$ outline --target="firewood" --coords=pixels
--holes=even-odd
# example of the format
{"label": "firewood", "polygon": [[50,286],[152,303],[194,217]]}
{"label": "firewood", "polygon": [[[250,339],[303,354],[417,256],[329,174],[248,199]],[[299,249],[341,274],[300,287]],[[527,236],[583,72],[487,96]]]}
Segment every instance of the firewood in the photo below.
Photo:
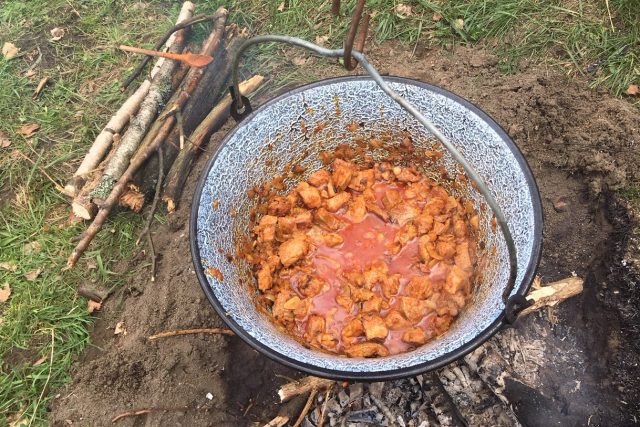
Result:
{"label": "firewood", "polygon": [[[69,196],[75,198],[85,182],[87,175],[93,171],[103,159],[108,151],[112,144],[114,134],[120,133],[135,114],[146,96],[151,85],[151,79],[145,79],[138,88],[123,104],[112,117],[97,137],[84,158],[81,164],[64,188],[64,192]],[[185,2],[178,17],[176,24],[179,24],[191,18],[194,8],[193,2]],[[150,74],[152,80],[160,69],[165,60],[160,58],[156,63]],[[175,33],[166,41],[166,47],[170,49],[175,39]]]}
{"label": "firewood", "polygon": [[[170,170],[166,180],[166,184],[162,199],[167,205],[167,211],[171,212],[175,211],[185,183],[191,169],[192,164],[196,157],[202,149],[203,142],[213,133],[220,129],[230,115],[231,97],[227,94],[207,116],[190,136],[189,141],[185,149],[180,151]],[[240,92],[245,96],[255,90],[262,82],[264,78],[262,76],[256,75],[240,84]]]}
{"label": "firewood", "polygon": [[524,309],[519,316],[524,316],[536,311],[545,306],[552,307],[564,300],[581,293],[583,289],[583,279],[576,277],[570,277],[535,289],[527,294],[527,299],[532,302],[532,305]]}
{"label": "firewood", "polygon": [[129,183],[126,190],[120,198],[119,202],[120,206],[126,207],[135,212],[138,213],[141,211],[144,204],[144,194],[140,192],[139,188],[133,184]]}
{"label": "firewood", "polygon": [[[92,193],[94,200],[100,207],[100,201],[108,195],[115,181],[122,175],[131,157],[135,151],[152,141],[160,128],[168,126],[170,130],[175,122],[175,112],[181,110],[197,86],[204,72],[202,68],[191,68],[184,79],[180,88],[172,96],[168,103],[166,99],[169,92],[167,88],[171,74],[158,74],[157,78],[165,78],[153,82],[148,94],[138,115],[133,123],[137,122],[143,113],[145,127],[135,127],[130,139],[126,139],[131,127],[124,136],[118,151],[110,163],[106,167],[100,184]],[[204,42],[201,54],[206,55],[212,55],[219,45],[223,34],[228,12],[224,7],[220,7],[214,15],[218,17],[214,22],[213,28],[208,39]],[[166,107],[158,119],[152,124],[159,106],[166,103]],[[176,64],[171,61],[172,71]],[[148,104],[148,108],[144,107]]]}
{"label": "firewood", "polygon": [[445,427],[461,427],[465,425],[462,417],[450,396],[446,391],[436,373],[433,372],[423,375],[423,389],[429,398],[431,404],[431,408],[435,414],[440,426]]}
{"label": "firewood", "polygon": [[297,381],[285,384],[280,387],[278,394],[281,402],[285,402],[296,396],[309,393],[313,390],[320,391],[332,386],[336,382],[332,380],[311,376],[307,376]]}
{"label": "firewood", "polygon": [[297,414],[298,414],[302,411],[306,401],[307,400],[305,396],[297,396],[285,404],[281,406],[277,416],[272,419],[271,421],[264,425],[264,427],[281,427],[285,425],[290,421],[296,419]]}

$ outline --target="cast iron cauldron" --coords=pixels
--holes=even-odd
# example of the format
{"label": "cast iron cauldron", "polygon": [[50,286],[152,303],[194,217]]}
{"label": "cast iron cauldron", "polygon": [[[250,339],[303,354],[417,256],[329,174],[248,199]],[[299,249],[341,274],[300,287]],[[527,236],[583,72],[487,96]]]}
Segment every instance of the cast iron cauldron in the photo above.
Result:
{"label": "cast iron cauldron", "polygon": [[[501,296],[508,280],[509,266],[507,249],[503,236],[492,227],[490,209],[485,209],[480,220],[484,246],[480,253],[486,261],[483,273],[476,283],[472,300],[446,333],[412,352],[373,359],[356,359],[328,354],[307,348],[276,328],[265,314],[256,309],[252,297],[257,292],[248,266],[228,262],[224,253],[235,253],[236,238],[249,233],[249,211],[254,202],[247,197],[247,190],[268,180],[282,172],[287,163],[298,162],[307,167],[306,176],[322,166],[319,155],[322,150],[331,150],[341,143],[353,144],[355,134],[366,137],[405,130],[411,134],[416,151],[415,163],[429,173],[430,162],[418,153],[439,146],[426,129],[390,98],[368,77],[343,77],[321,81],[295,89],[267,102],[239,123],[222,141],[205,168],[194,195],[190,225],[191,252],[198,278],[205,293],[216,311],[237,335],[261,353],[286,365],[321,377],[373,381],[406,377],[435,369],[464,356],[496,333],[504,323],[505,305]],[[506,218],[517,249],[518,273],[512,295],[525,295],[531,284],[541,254],[542,218],[540,196],[532,174],[522,154],[501,127],[486,114],[467,101],[443,89],[417,81],[398,77],[386,77],[391,87],[420,110],[446,136],[453,142],[488,186]],[[457,191],[479,207],[484,203],[482,196],[467,183]],[[460,168],[444,149],[441,161],[451,176],[457,176]],[[205,273],[208,267],[215,267],[223,273],[223,281]],[[360,124],[356,134],[344,130],[353,122]],[[309,131],[321,122],[327,126],[315,134]],[[374,158],[383,158],[384,152],[372,152]],[[285,181],[291,187],[297,179]],[[219,208],[214,208],[214,200],[219,201]]]}

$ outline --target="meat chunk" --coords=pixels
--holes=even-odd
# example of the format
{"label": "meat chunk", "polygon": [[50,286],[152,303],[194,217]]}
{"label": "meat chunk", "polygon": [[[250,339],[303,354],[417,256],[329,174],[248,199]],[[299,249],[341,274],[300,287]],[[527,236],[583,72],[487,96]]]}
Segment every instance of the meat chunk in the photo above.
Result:
{"label": "meat chunk", "polygon": [[382,201],[383,205],[385,209],[389,210],[397,205],[402,201],[402,197],[400,193],[397,189],[389,189],[383,194]]}
{"label": "meat chunk", "polygon": [[353,298],[352,300],[351,295],[351,287],[347,286],[343,286],[338,294],[335,298],[337,304],[341,306],[348,311],[352,311],[351,310],[354,304]]}
{"label": "meat chunk", "polygon": [[428,248],[431,245],[433,245],[433,243],[428,235],[424,235],[419,238],[418,242],[419,254],[420,257],[423,262],[428,263],[431,259],[431,257]]}
{"label": "meat chunk", "polygon": [[314,216],[314,222],[324,228],[328,230],[334,231],[339,229],[345,224],[324,208],[320,208],[315,211]]}
{"label": "meat chunk", "polygon": [[295,220],[290,217],[279,217],[277,222],[276,229],[276,239],[281,242],[289,239],[292,235],[295,230],[296,226]]}
{"label": "meat chunk", "polygon": [[366,337],[368,341],[375,340],[384,340],[388,334],[388,329],[384,321],[380,316],[376,315],[368,315],[363,317],[362,321]]}
{"label": "meat chunk", "polygon": [[384,278],[381,286],[383,295],[387,298],[390,298],[398,293],[400,285],[400,274],[396,274],[392,275],[389,275]]}
{"label": "meat chunk", "polygon": [[344,190],[348,186],[350,182],[356,167],[353,163],[347,162],[339,158],[334,160],[333,165],[332,180],[334,187],[338,190]]}
{"label": "meat chunk", "polygon": [[264,291],[272,288],[272,272],[270,267],[267,262],[262,262],[261,267],[257,274],[258,288],[259,290]]}
{"label": "meat chunk", "polygon": [[275,238],[276,226],[278,219],[276,216],[266,215],[261,218],[259,224],[255,227],[255,231],[258,236],[258,242],[272,242]]}
{"label": "meat chunk", "polygon": [[342,192],[328,199],[327,199],[325,203],[326,209],[330,212],[336,212],[348,202],[351,198],[351,194],[347,192]]}
{"label": "meat chunk", "polygon": [[386,277],[388,273],[388,268],[387,264],[383,261],[377,261],[368,269],[362,275],[365,287],[371,290],[375,284],[382,283]]}
{"label": "meat chunk", "polygon": [[456,218],[453,223],[453,230],[455,237],[462,238],[466,237],[467,233],[467,226],[464,220],[460,218]]}
{"label": "meat chunk", "polygon": [[361,192],[368,188],[372,186],[375,180],[375,174],[373,169],[365,169],[367,170],[356,171],[353,175],[348,186],[350,189]]}
{"label": "meat chunk", "polygon": [[404,225],[418,216],[421,212],[420,208],[412,203],[406,202],[398,205],[389,210],[389,215],[392,220],[400,225]]}
{"label": "meat chunk", "polygon": [[298,282],[297,287],[299,292],[306,297],[311,297],[315,296],[320,293],[320,292],[324,286],[325,282],[319,278],[315,277],[310,278],[307,275],[305,279]]}
{"label": "meat chunk", "polygon": [[457,245],[456,250],[455,260],[455,264],[461,269],[470,272],[473,267],[469,251],[469,242],[465,240]]}
{"label": "meat chunk", "polygon": [[348,210],[348,214],[351,218],[353,222],[358,223],[363,221],[367,213],[367,210],[365,200],[362,195],[358,195],[353,197]]}
{"label": "meat chunk", "polygon": [[271,215],[282,217],[286,215],[290,212],[292,206],[291,203],[287,197],[279,196],[274,196],[269,202],[267,211]]}
{"label": "meat chunk", "polygon": [[312,223],[312,215],[311,211],[301,208],[293,208],[292,211],[292,217],[294,222],[297,226],[302,228],[307,226]]}
{"label": "meat chunk", "polygon": [[428,314],[429,308],[420,300],[415,298],[409,297],[400,297],[400,307],[402,311],[406,318],[414,322],[419,320],[427,314]]}
{"label": "meat chunk", "polygon": [[397,166],[392,168],[392,170],[398,181],[407,182],[416,182],[420,180],[420,176],[413,170],[409,168],[404,168]]}
{"label": "meat chunk", "polygon": [[356,341],[358,337],[362,336],[364,333],[364,328],[362,323],[360,319],[354,318],[348,322],[341,332],[341,337],[343,341],[346,345],[349,345]]}
{"label": "meat chunk", "polygon": [[384,320],[387,327],[392,330],[399,330],[405,328],[410,324],[406,318],[397,310],[391,310],[386,316]]}
{"label": "meat chunk", "polygon": [[367,211],[372,213],[376,215],[382,219],[382,220],[387,221],[389,220],[389,214],[376,203],[373,201],[365,201],[365,204]]}
{"label": "meat chunk", "polygon": [[432,286],[431,281],[428,276],[415,276],[409,281],[405,287],[405,291],[406,295],[414,298],[421,299],[427,299],[433,294],[433,290]]}
{"label": "meat chunk", "polygon": [[366,301],[363,302],[361,312],[365,313],[369,313],[371,312],[375,313],[379,313],[382,307],[383,302],[382,298],[378,296],[375,296],[370,299]]}
{"label": "meat chunk", "polygon": [[302,237],[295,237],[286,241],[279,246],[278,250],[278,254],[282,263],[285,267],[289,267],[306,255],[309,250],[309,245],[307,241]]}
{"label": "meat chunk", "polygon": [[424,332],[421,328],[413,328],[408,330],[403,334],[402,339],[406,343],[414,345],[420,345],[425,344],[427,340],[426,336]]}
{"label": "meat chunk", "polygon": [[327,333],[325,333],[320,336],[319,341],[321,347],[327,350],[334,350],[336,347],[338,343],[337,339],[332,335]]}
{"label": "meat chunk", "polygon": [[322,203],[322,199],[320,193],[317,188],[311,186],[306,182],[300,182],[296,188],[298,193],[307,207],[312,209],[320,207]]}
{"label": "meat chunk", "polygon": [[423,212],[414,219],[414,223],[417,227],[420,235],[428,233],[433,227],[434,219],[432,215]]}
{"label": "meat chunk", "polygon": [[434,197],[427,201],[423,209],[423,213],[425,213],[433,216],[438,215],[444,212],[446,201],[438,197]]}
{"label": "meat chunk", "polygon": [[456,247],[455,236],[448,234],[444,235],[440,235],[436,243],[436,250],[442,258],[449,258],[453,257],[456,253]]}
{"label": "meat chunk", "polygon": [[384,345],[377,343],[367,342],[363,342],[365,343],[355,344],[349,348],[345,349],[345,351],[349,357],[383,357],[389,355],[389,351]]}
{"label": "meat chunk", "polygon": [[394,238],[394,245],[397,250],[393,253],[398,253],[403,246],[410,241],[416,237],[417,237],[417,227],[412,223],[407,223],[397,232]]}
{"label": "meat chunk", "polygon": [[309,176],[308,183],[315,187],[320,188],[328,183],[331,176],[329,172],[324,169],[320,169]]}
{"label": "meat chunk", "polygon": [[365,288],[351,287],[351,297],[354,301],[359,302],[367,301],[373,298],[375,295],[373,292]]}
{"label": "meat chunk", "polygon": [[318,227],[314,226],[307,232],[307,236],[311,239],[312,243],[317,246],[324,245],[331,247],[337,246],[343,243],[344,239],[340,234],[334,233],[329,233],[323,230]]}
{"label": "meat chunk", "polygon": [[454,294],[461,290],[469,284],[469,277],[468,273],[456,265],[454,265],[449,272],[447,276],[446,282],[444,288],[449,294]]}
{"label": "meat chunk", "polygon": [[325,329],[325,320],[323,317],[316,315],[311,315],[307,321],[306,330],[307,336],[309,340],[314,340],[320,334],[324,333]]}

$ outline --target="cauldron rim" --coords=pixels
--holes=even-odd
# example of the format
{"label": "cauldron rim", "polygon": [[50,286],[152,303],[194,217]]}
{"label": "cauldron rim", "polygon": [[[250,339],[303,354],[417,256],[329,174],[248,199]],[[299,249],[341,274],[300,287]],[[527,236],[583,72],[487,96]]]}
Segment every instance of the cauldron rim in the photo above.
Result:
{"label": "cauldron rim", "polygon": [[[215,295],[206,277],[197,242],[197,221],[202,193],[209,173],[222,149],[244,123],[248,123],[265,109],[281,100],[313,88],[339,83],[354,81],[371,81],[370,76],[344,76],[324,79],[297,87],[273,98],[262,104],[227,133],[209,159],[200,176],[192,201],[189,230],[190,248],[194,268],[200,284],[207,298],[217,313],[235,334],[257,351],[282,364],[315,376],[339,380],[370,381],[384,381],[404,378],[417,375],[437,369],[460,359],[480,346],[500,330],[505,320],[504,310],[490,325],[465,344],[435,359],[403,368],[370,372],[359,372],[327,369],[293,359],[276,351],[253,337],[228,314]],[[477,115],[497,133],[515,157],[528,185],[530,192],[534,219],[533,242],[530,259],[520,285],[516,287],[516,294],[525,296],[530,288],[540,261],[542,250],[542,237],[543,219],[542,204],[538,187],[531,170],[522,152],[501,126],[479,107],[467,100],[443,88],[417,80],[398,76],[384,76],[384,81],[416,86],[446,97],[458,103]]]}

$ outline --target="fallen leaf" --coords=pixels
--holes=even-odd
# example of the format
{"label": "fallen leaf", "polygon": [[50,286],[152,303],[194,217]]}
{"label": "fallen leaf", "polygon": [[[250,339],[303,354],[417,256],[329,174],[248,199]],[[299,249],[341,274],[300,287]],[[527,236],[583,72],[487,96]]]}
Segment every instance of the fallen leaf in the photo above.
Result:
{"label": "fallen leaf", "polygon": [[395,6],[394,10],[398,15],[406,17],[410,16],[413,14],[411,6],[404,4],[400,3]]}
{"label": "fallen leaf", "polygon": [[10,296],[11,294],[11,290],[10,286],[8,282],[5,282],[0,289],[0,302],[6,302]]}
{"label": "fallen leaf", "polygon": [[32,69],[30,69],[25,73],[25,77],[30,78],[36,75],[36,71]]}
{"label": "fallen leaf", "polygon": [[42,357],[33,363],[33,366],[38,366],[42,364],[43,363],[48,360],[48,357],[46,356],[44,356]]}
{"label": "fallen leaf", "polygon": [[53,28],[50,32],[52,36],[51,42],[52,41],[57,41],[63,38],[66,32],[65,31],[63,28],[55,27],[57,28]]}
{"label": "fallen leaf", "polygon": [[121,321],[116,324],[114,332],[114,335],[120,335],[118,334],[126,335],[127,332],[126,331],[125,326],[123,321]]}
{"label": "fallen leaf", "polygon": [[0,129],[0,148],[6,148],[10,146],[11,145],[11,141],[7,135],[3,132]]}
{"label": "fallen leaf", "polygon": [[442,18],[443,17],[441,13],[435,12],[432,16],[432,21],[437,22],[439,22]]}
{"label": "fallen leaf", "polygon": [[629,85],[629,86],[626,92],[629,95],[640,95],[640,85]]}
{"label": "fallen leaf", "polygon": [[19,133],[23,135],[25,137],[29,137],[31,136],[40,129],[40,125],[36,123],[32,123],[30,124],[26,124],[24,125],[20,128]]}
{"label": "fallen leaf", "polygon": [[5,270],[13,272],[17,271],[18,265],[13,262],[0,262],[0,268]]}
{"label": "fallen leaf", "polygon": [[17,420],[12,422],[9,426],[10,427],[27,427],[29,424],[29,420],[27,419],[17,419]]}
{"label": "fallen leaf", "polygon": [[460,30],[462,30],[464,27],[464,20],[462,19],[456,19],[453,24],[454,28]]}
{"label": "fallen leaf", "polygon": [[89,313],[93,313],[95,311],[99,311],[101,308],[101,303],[92,300],[88,300],[87,303],[88,307],[88,311]]}
{"label": "fallen leaf", "polygon": [[32,96],[33,99],[37,99],[40,94],[49,81],[51,79],[47,76],[41,79],[39,83]]}
{"label": "fallen leaf", "polygon": [[19,53],[20,49],[16,47],[13,43],[7,42],[5,42],[2,48],[2,53],[5,59],[8,60],[14,57]]}
{"label": "fallen leaf", "polygon": [[95,259],[91,258],[86,261],[87,268],[88,270],[92,270],[97,268],[97,262]]}
{"label": "fallen leaf", "polygon": [[33,281],[37,279],[42,272],[43,270],[42,268],[38,268],[34,270],[32,270],[24,274],[24,277],[29,281]]}
{"label": "fallen leaf", "polygon": [[31,254],[39,252],[42,248],[42,244],[38,241],[34,241],[23,245],[22,249],[22,253],[25,255],[31,255]]}
{"label": "fallen leaf", "polygon": [[279,12],[283,12],[285,8],[285,3],[283,0],[278,7],[277,9]]}
{"label": "fallen leaf", "polygon": [[295,57],[292,59],[292,63],[297,66],[301,66],[305,64],[307,61],[308,60],[304,57]]}
{"label": "fallen leaf", "polygon": [[324,35],[326,36],[316,36],[315,40],[316,44],[321,45],[319,46],[324,46],[324,44],[328,41],[329,37],[329,36]]}

